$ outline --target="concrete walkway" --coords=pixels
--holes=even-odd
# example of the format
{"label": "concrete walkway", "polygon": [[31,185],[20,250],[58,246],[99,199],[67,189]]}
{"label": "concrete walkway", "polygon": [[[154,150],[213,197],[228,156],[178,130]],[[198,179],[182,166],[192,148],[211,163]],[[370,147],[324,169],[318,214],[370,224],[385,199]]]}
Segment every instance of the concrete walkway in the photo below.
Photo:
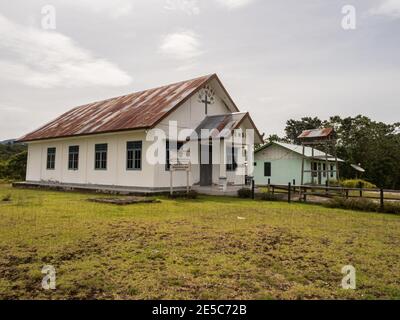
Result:
{"label": "concrete walkway", "polygon": [[221,196],[237,196],[237,192],[241,189],[245,187],[243,186],[228,186],[226,191],[221,190],[221,187],[217,186],[211,186],[207,187],[199,186],[193,186],[192,189],[200,194],[206,195]]}

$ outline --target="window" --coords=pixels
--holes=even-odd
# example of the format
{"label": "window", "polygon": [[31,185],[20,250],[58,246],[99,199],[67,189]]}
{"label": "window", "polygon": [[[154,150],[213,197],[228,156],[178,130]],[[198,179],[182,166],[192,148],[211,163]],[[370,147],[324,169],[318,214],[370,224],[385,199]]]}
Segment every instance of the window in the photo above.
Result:
{"label": "window", "polygon": [[265,162],[264,165],[264,176],[267,177],[271,177],[271,162]]}
{"label": "window", "polygon": [[107,153],[108,145],[106,144],[96,144],[95,147],[95,169],[98,170],[106,170],[107,168]]}
{"label": "window", "polygon": [[137,141],[133,142],[127,142],[127,170],[141,170],[142,166],[142,141]]}
{"label": "window", "polygon": [[55,168],[55,162],[56,152],[56,148],[48,148],[47,151],[47,170],[54,170]]}
{"label": "window", "polygon": [[69,147],[68,160],[68,169],[71,170],[78,170],[79,156],[79,146],[71,146]]}
{"label": "window", "polygon": [[236,163],[238,149],[233,147],[228,147],[226,150],[226,157],[227,161],[226,168],[227,171],[236,171],[238,164],[237,166],[237,161]]}
{"label": "window", "polygon": [[257,166],[257,162],[254,162],[254,166]]}
{"label": "window", "polygon": [[326,177],[326,172],[327,168],[326,170],[326,165],[324,162],[323,167],[323,177]]}
{"label": "window", "polygon": [[330,171],[330,177],[333,178],[334,176],[334,165],[330,165],[330,169],[331,173]]}
{"label": "window", "polygon": [[318,175],[318,164],[315,162],[313,162],[312,165],[312,171],[313,171],[312,173],[312,177],[317,177]]}
{"label": "window", "polygon": [[[166,142],[166,171],[169,171],[170,169],[170,144],[168,139]],[[178,151],[183,147],[184,143],[182,142],[177,142],[177,151]]]}

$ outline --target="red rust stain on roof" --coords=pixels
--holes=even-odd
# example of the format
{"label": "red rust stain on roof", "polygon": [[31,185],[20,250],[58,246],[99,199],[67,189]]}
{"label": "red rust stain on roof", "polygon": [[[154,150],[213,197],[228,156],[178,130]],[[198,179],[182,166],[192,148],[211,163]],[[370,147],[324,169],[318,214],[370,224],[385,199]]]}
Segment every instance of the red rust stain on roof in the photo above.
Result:
{"label": "red rust stain on roof", "polygon": [[332,133],[333,135],[333,128],[322,128],[324,129],[319,129],[307,130],[303,131],[298,137],[298,139],[321,138],[329,137]]}
{"label": "red rust stain on roof", "polygon": [[188,98],[202,87],[217,75],[210,75],[165,86],[92,103],[77,107],[65,113],[51,122],[19,139],[19,141],[28,141],[93,134],[98,133],[114,132],[128,130],[151,128]]}

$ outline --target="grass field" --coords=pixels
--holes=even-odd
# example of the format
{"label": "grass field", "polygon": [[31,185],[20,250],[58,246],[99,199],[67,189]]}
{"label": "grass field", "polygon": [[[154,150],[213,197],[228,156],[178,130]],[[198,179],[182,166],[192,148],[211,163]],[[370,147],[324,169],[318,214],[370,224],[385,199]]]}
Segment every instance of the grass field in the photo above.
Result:
{"label": "grass field", "polygon": [[[0,299],[254,299],[400,299],[400,216],[337,210],[312,205],[254,201],[229,198],[203,197],[197,200],[175,201],[164,199],[158,204],[142,204],[123,207],[87,202],[97,195],[13,189],[3,184],[0,190]],[[343,290],[341,286],[341,270],[344,265],[353,265],[357,271],[357,290]],[[44,265],[53,265],[57,271],[56,290],[45,291],[41,286],[42,276],[41,270]],[[11,195],[11,201],[1,201],[6,195]]]}

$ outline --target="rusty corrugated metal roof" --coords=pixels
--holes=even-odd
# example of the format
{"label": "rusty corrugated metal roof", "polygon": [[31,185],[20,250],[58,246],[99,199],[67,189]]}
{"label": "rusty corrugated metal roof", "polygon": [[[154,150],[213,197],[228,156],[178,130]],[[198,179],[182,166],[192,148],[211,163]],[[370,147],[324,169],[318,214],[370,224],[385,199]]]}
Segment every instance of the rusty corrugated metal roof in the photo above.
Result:
{"label": "rusty corrugated metal roof", "polygon": [[131,130],[152,128],[164,118],[183,103],[193,94],[213,79],[217,79],[228,96],[229,96],[217,76],[214,74],[190,80],[172,84],[152,89],[102,101],[92,103],[77,107],[65,113],[51,122],[19,139],[22,142],[32,141],[46,139],[66,137]]}
{"label": "rusty corrugated metal roof", "polygon": [[[241,113],[223,114],[221,115],[207,116],[202,122],[195,130],[196,136],[203,139],[211,137],[215,139],[220,138],[227,138],[232,132],[234,130],[238,128],[243,119],[249,115],[246,111]],[[209,130],[210,136],[206,137],[202,137],[202,130]]]}
{"label": "rusty corrugated metal roof", "polygon": [[324,129],[319,129],[307,130],[303,131],[298,137],[298,139],[312,139],[317,138],[315,139],[322,138],[328,138],[332,133],[333,135],[333,128],[322,128]]}

